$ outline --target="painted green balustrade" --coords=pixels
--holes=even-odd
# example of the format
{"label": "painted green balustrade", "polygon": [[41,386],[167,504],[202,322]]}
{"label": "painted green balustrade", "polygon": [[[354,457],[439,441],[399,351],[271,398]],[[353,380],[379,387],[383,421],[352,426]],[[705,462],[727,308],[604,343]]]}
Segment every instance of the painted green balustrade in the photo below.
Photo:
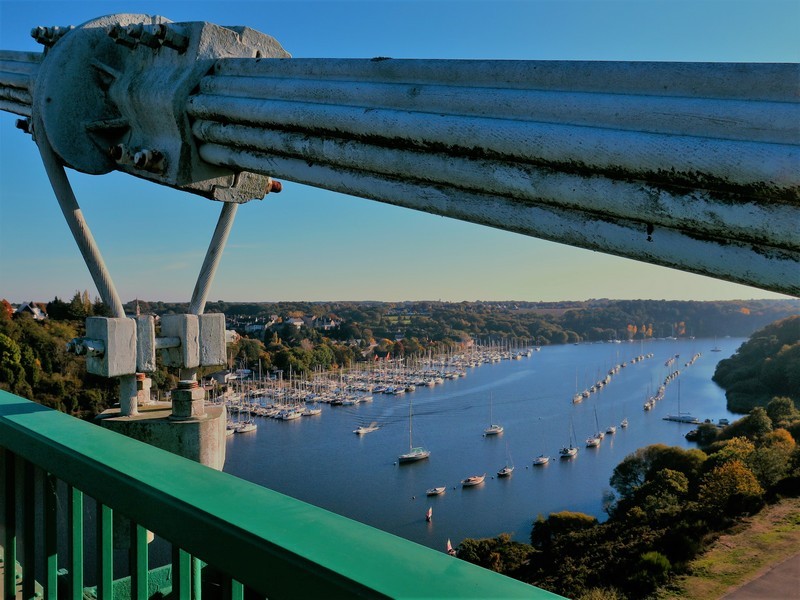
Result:
{"label": "painted green balustrade", "polygon": [[[84,546],[91,542],[83,537],[83,494],[97,501],[97,598],[112,598],[112,517],[115,513],[132,519],[130,562],[132,598],[147,598],[147,529],[173,544],[173,598],[197,597],[192,590],[192,575],[199,559],[228,578],[227,597],[241,597],[244,589],[269,598],[385,597],[392,598],[452,597],[461,598],[555,598],[552,594],[232,476],[42,406],[0,390],[0,444],[6,494],[4,515],[5,599],[13,599],[16,584],[10,564],[16,559],[22,566],[23,596],[33,598],[34,579],[43,585],[45,598],[56,598],[56,569],[66,567],[71,574],[68,588],[71,598],[81,598]],[[68,525],[69,556],[57,556],[56,526],[58,510],[64,510]],[[56,478],[68,484],[68,501],[64,507],[54,500]],[[36,518],[34,493],[42,493],[43,519]],[[45,472],[43,485],[34,486],[35,469]],[[32,564],[44,565],[45,572],[29,573]],[[44,545],[24,542],[33,539],[45,539]],[[259,510],[241,510],[244,505]]]}

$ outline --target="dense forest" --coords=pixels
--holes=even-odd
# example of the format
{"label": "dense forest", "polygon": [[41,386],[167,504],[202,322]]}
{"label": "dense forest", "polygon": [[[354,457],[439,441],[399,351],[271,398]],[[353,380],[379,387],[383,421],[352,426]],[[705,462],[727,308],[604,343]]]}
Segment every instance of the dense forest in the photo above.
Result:
{"label": "dense forest", "polygon": [[800,403],[800,316],[794,316],[769,325],[758,331],[744,344],[739,348],[734,356],[719,362],[713,378],[716,383],[726,390],[729,410],[737,412],[746,412],[755,406],[762,405],[772,396],[787,396]]}
{"label": "dense forest", "polygon": [[[331,332],[331,336],[341,340],[369,338],[394,340],[398,337],[444,343],[457,343],[466,339],[528,339],[540,344],[554,344],[615,339],[640,339],[648,337],[744,337],[774,321],[800,312],[800,300],[780,300],[719,301],[715,302],[599,299],[579,302],[397,302],[315,302],[245,303],[208,302],[206,312],[221,312],[245,322],[274,315],[298,315],[328,316],[344,321],[339,331]],[[140,310],[160,314],[186,312],[186,304],[140,301]],[[133,302],[126,306],[133,313]]]}
{"label": "dense forest", "polygon": [[[800,414],[792,397],[780,396],[753,408],[748,415],[721,430],[711,424],[700,424],[697,449],[650,445],[627,456],[613,471],[604,505],[609,518],[603,524],[590,515],[565,511],[538,517],[533,521],[529,543],[514,542],[508,533],[489,539],[464,539],[458,547],[458,557],[572,598],[646,598],[659,589],[668,589],[672,577],[687,572],[691,560],[703,552],[722,532],[731,529],[741,517],[757,512],[766,504],[786,496],[800,496]],[[775,378],[794,381],[796,373],[796,327],[800,318],[793,317],[758,331],[739,351],[736,360],[721,369],[724,377],[732,377],[750,363],[755,366],[740,381],[757,381],[776,364],[783,375]],[[758,388],[759,398],[774,384],[770,383]],[[795,369],[791,375],[784,368]]]}

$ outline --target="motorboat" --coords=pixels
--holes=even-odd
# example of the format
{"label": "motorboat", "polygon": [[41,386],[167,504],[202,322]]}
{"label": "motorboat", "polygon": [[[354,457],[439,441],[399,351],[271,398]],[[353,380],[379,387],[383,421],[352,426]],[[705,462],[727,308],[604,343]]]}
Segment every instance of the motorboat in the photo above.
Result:
{"label": "motorboat", "polygon": [[372,422],[370,425],[364,426],[360,426],[352,432],[358,435],[362,435],[376,431],[380,428],[376,422]]}
{"label": "motorboat", "polygon": [[461,483],[463,487],[471,487],[479,485],[483,483],[485,479],[486,474],[485,473],[482,475],[476,475],[468,477],[462,480]]}

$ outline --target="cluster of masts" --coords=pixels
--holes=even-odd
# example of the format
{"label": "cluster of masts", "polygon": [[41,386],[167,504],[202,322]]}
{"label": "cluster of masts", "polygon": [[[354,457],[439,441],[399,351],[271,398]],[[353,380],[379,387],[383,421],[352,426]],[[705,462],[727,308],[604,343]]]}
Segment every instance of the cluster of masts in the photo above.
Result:
{"label": "cluster of masts", "polygon": [[594,384],[580,392],[576,392],[572,399],[572,403],[577,404],[590,397],[593,393],[598,392],[611,382],[613,376],[617,374],[624,368],[628,366],[653,357],[653,353],[636,356],[629,361],[618,363],[609,369],[605,377],[597,380]]}
{"label": "cluster of masts", "polygon": [[[682,372],[676,369],[668,374],[663,381],[655,394],[647,396],[646,400],[643,405],[644,411],[650,411],[655,407],[656,403],[664,398],[665,392],[668,385],[676,379]],[[685,363],[685,367],[692,366],[702,354],[698,352],[693,355],[691,359]],[[664,362],[666,367],[671,367],[680,356],[678,353]]]}
{"label": "cluster of masts", "polygon": [[[516,360],[530,356],[541,348],[506,349],[490,346],[485,348],[476,345],[470,352],[444,355],[411,361],[401,359],[376,361],[365,368],[332,371],[317,371],[309,377],[293,377],[291,373],[285,381],[280,373],[278,379],[237,380],[225,393],[210,399],[211,403],[224,404],[229,408],[228,434],[252,432],[258,429],[254,417],[264,417],[287,421],[321,414],[320,403],[336,406],[350,406],[373,401],[373,394],[397,396],[414,391],[419,387],[433,387],[467,375],[467,369],[507,360]],[[354,433],[361,435],[377,430],[377,423],[357,428]]]}

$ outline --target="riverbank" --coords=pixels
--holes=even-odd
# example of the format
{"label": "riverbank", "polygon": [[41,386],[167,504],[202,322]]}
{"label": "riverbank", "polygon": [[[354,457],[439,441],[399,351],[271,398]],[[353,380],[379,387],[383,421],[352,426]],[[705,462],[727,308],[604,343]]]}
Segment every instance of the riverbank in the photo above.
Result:
{"label": "riverbank", "polygon": [[661,590],[657,596],[659,600],[677,599],[688,600],[705,600],[721,598],[767,573],[775,566],[797,554],[800,547],[800,498],[789,498],[764,509],[756,515],[746,519],[730,533],[721,536],[708,551],[691,563],[690,568],[691,575],[678,578],[666,589]]}

